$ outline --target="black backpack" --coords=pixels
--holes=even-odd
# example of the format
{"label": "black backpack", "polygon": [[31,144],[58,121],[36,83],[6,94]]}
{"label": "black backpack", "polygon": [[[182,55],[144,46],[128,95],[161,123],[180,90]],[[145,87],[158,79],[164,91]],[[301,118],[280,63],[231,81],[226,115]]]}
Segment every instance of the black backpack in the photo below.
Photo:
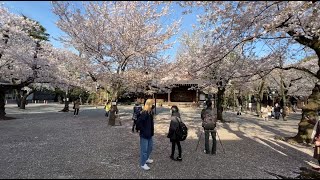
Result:
{"label": "black backpack", "polygon": [[177,117],[178,123],[179,121],[179,126],[176,130],[176,134],[177,140],[182,141],[184,141],[187,137],[188,133],[188,129],[186,125],[183,123],[179,117]]}

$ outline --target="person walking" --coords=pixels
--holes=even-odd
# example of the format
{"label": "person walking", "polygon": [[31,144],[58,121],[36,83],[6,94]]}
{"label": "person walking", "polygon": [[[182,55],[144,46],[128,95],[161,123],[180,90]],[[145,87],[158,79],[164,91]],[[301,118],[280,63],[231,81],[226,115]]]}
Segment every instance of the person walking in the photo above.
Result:
{"label": "person walking", "polygon": [[152,111],[153,100],[149,98],[146,102],[142,112],[137,121],[136,127],[138,131],[139,129],[140,131],[140,165],[142,169],[146,170],[150,170],[150,167],[146,164],[150,164],[154,162],[151,158],[150,160],[150,155],[152,151],[153,145],[154,125],[154,119]]}
{"label": "person walking", "polygon": [[203,151],[207,154],[210,154],[209,145],[209,136],[211,133],[212,139],[212,149],[211,153],[212,155],[216,154],[216,125],[217,119],[216,110],[212,108],[212,104],[211,100],[207,100],[206,103],[206,109],[203,109],[201,113],[202,125],[203,129],[204,127],[205,137],[205,151]]}
{"label": "person walking", "polygon": [[109,115],[109,114],[111,107],[111,102],[109,99],[105,105],[104,110],[105,108],[105,116],[108,117]]}
{"label": "person walking", "polygon": [[[170,138],[170,141],[172,144],[170,159],[178,161],[182,161],[182,151],[180,141],[178,138],[176,133],[178,128],[179,128],[179,123],[181,120],[181,119],[178,107],[174,105],[174,106],[171,107],[172,114],[171,115],[171,120],[169,130],[167,137]],[[178,153],[179,153],[177,158],[176,159],[174,158],[175,148],[176,144],[178,148]]]}
{"label": "person walking", "polygon": [[[136,102],[134,107],[133,108],[133,114],[132,118],[133,122],[132,131],[133,133],[136,125],[137,120],[139,117],[142,110],[142,105],[141,107],[140,103]],[[137,128],[136,131],[137,132],[138,132]]]}
{"label": "person walking", "polygon": [[281,108],[278,103],[276,103],[274,108],[275,118],[275,119],[279,119],[280,118],[280,114]]}
{"label": "person walking", "polygon": [[78,97],[78,100],[77,98],[75,102],[74,100],[74,107],[73,105],[74,111],[74,116],[78,115],[80,107],[80,100]]}

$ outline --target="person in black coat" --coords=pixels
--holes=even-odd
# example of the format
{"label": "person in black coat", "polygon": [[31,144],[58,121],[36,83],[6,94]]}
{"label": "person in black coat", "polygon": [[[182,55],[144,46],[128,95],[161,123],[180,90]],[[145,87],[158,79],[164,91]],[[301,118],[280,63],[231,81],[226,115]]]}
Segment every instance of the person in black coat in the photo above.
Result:
{"label": "person in black coat", "polygon": [[[170,125],[168,135],[167,137],[170,138],[170,142],[172,143],[172,146],[170,158],[173,160],[180,161],[182,161],[181,155],[182,153],[181,145],[179,140],[177,138],[176,131],[178,127],[179,129],[179,121],[181,121],[180,116],[179,110],[177,106],[172,106],[171,108],[172,112]],[[179,154],[177,158],[175,160],[174,156],[175,150],[175,145],[179,146],[178,147],[178,150]]]}
{"label": "person in black coat", "polygon": [[154,126],[154,119],[152,111],[153,100],[152,99],[148,99],[145,104],[143,110],[138,118],[136,126],[136,130],[140,130],[140,164],[142,169],[146,170],[150,170],[150,167],[146,164],[150,164],[153,163],[153,160],[149,158],[151,154],[153,147]]}
{"label": "person in black coat", "polygon": [[281,107],[277,104],[279,103],[276,103],[274,109],[275,115],[275,119],[279,119],[280,117],[281,111],[280,113]]}
{"label": "person in black coat", "polygon": [[[140,115],[142,110],[142,106],[137,102],[136,102],[134,107],[133,110],[133,114],[132,118],[133,122],[132,131],[133,133],[136,125],[136,123]],[[137,132],[138,132],[137,128],[136,131]]]}

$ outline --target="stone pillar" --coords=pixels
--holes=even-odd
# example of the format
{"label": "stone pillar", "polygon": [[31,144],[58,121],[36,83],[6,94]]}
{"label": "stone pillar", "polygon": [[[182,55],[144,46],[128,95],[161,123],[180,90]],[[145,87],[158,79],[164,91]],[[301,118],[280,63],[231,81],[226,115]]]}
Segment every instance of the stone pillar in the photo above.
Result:
{"label": "stone pillar", "polygon": [[197,88],[196,93],[196,99],[195,103],[198,103],[199,99],[199,90]]}

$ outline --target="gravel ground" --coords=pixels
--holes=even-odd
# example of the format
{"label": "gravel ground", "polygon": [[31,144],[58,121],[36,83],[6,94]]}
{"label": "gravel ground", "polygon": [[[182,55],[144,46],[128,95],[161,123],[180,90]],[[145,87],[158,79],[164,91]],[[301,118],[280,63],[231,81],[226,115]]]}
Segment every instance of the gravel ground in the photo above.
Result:
{"label": "gravel ground", "polygon": [[150,171],[143,171],[139,166],[139,134],[131,132],[131,116],[132,106],[119,106],[122,126],[111,127],[107,126],[107,122],[102,107],[82,106],[78,117],[74,117],[72,112],[67,113],[57,112],[64,106],[59,104],[29,104],[26,110],[19,110],[12,105],[8,105],[6,111],[8,115],[17,119],[0,122],[0,179],[26,178],[30,179],[39,178],[74,178],[78,179],[109,178],[184,178],[191,179],[208,178],[212,179],[229,178],[235,179],[244,178],[275,178],[265,171],[292,177],[296,176],[300,166],[316,166],[316,162],[312,157],[312,147],[305,147],[298,145],[293,145],[280,141],[274,140],[274,135],[291,136],[296,135],[300,114],[291,114],[288,121],[276,120],[272,119],[266,122],[247,113],[237,117],[234,112],[225,112],[225,118],[233,122],[223,124],[219,123],[218,133],[225,151],[225,155],[218,140],[216,156],[204,154],[204,137],[202,133],[199,149],[195,150],[201,132],[200,109],[181,108],[182,119],[187,125],[189,129],[189,136],[182,144],[182,162],[173,161],[169,159],[171,145],[166,135],[169,125],[169,108],[165,107],[159,108],[155,123],[154,149],[150,157],[154,160]]}

